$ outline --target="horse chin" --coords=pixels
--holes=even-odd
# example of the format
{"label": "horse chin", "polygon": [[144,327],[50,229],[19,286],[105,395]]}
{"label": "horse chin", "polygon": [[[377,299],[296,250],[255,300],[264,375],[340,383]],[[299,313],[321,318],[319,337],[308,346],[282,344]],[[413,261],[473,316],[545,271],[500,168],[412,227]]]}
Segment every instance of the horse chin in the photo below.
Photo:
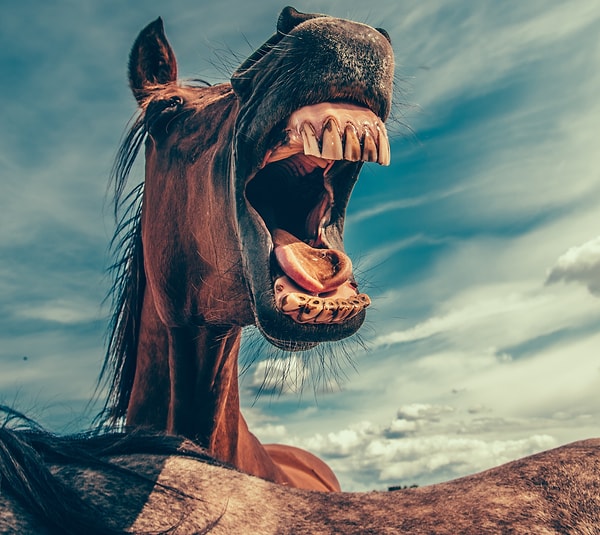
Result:
{"label": "horse chin", "polygon": [[319,345],[320,342],[307,342],[295,340],[285,339],[280,339],[272,336],[261,328],[259,323],[258,325],[259,329],[264,338],[270,343],[274,346],[284,351],[291,352],[307,351]]}
{"label": "horse chin", "polygon": [[256,325],[264,338],[270,343],[279,349],[290,352],[297,352],[310,350],[324,342],[333,342],[345,339],[356,333],[364,321],[366,315],[364,310],[351,319],[343,323],[333,325],[319,324],[300,324],[281,312],[264,298],[256,303]]}

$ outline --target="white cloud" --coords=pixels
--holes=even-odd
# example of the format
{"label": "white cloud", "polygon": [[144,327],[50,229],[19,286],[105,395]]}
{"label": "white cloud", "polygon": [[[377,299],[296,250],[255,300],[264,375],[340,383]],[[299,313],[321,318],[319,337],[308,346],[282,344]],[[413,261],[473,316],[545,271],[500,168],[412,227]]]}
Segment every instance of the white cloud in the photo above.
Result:
{"label": "white cloud", "polygon": [[326,351],[317,355],[313,352],[307,352],[288,354],[276,350],[272,353],[282,353],[280,357],[270,358],[265,358],[251,365],[249,378],[244,380],[243,385],[258,393],[262,393],[282,395],[291,395],[300,394],[307,389],[316,392],[329,392],[338,390],[339,386],[340,373],[344,373],[342,365],[334,352],[330,354]]}
{"label": "white cloud", "polygon": [[267,424],[263,424],[259,423],[251,427],[252,433],[258,436],[262,437],[263,442],[267,443],[270,442],[279,442],[283,438],[287,436],[287,431],[285,425]]}
{"label": "white cloud", "polygon": [[452,347],[475,348],[482,351],[490,347],[500,347],[518,344],[554,331],[579,325],[600,312],[596,303],[575,292],[548,292],[543,287],[539,288],[529,281],[519,282],[501,283],[476,286],[464,289],[439,307],[438,313],[412,327],[380,335],[373,342],[375,347],[392,344],[413,342],[440,335]]}
{"label": "white cloud", "polygon": [[366,442],[371,441],[378,431],[369,421],[363,421],[352,425],[348,428],[323,434],[318,433],[308,438],[300,439],[301,445],[311,451],[329,457],[348,457],[361,450]]}
{"label": "white cloud", "polygon": [[593,295],[600,297],[600,236],[595,238],[581,245],[577,246],[571,248],[558,259],[556,263],[549,272],[546,281],[548,285],[559,281],[570,282],[577,282],[586,286]]}
{"label": "white cloud", "polygon": [[424,403],[412,403],[401,407],[398,411],[396,417],[388,426],[384,427],[382,433],[387,438],[398,438],[410,436],[417,436],[428,431],[431,426],[436,424],[446,415],[453,412],[455,408],[448,406],[435,405]]}
{"label": "white cloud", "polygon": [[397,441],[379,441],[369,444],[365,452],[370,462],[380,467],[379,480],[390,483],[399,482],[410,485],[415,479],[422,480],[428,474],[443,473],[454,477],[460,474],[478,472],[490,467],[496,466],[541,450],[547,449],[555,445],[555,440],[547,435],[536,435],[520,440],[497,440],[487,441],[475,438],[455,437],[443,435]]}
{"label": "white cloud", "polygon": [[435,421],[435,422],[439,421],[440,417],[445,414],[453,411],[452,407],[446,406],[437,406],[429,404],[417,403],[402,406],[397,413],[397,419],[412,421],[424,420]]}
{"label": "white cloud", "polygon": [[[397,413],[409,415],[414,426],[408,425],[409,420],[402,420],[403,430],[409,430],[410,434],[391,434],[390,430],[398,426],[398,419],[383,425],[377,425],[367,421],[358,422],[338,431],[294,440],[296,444],[326,458],[347,490],[360,490],[397,484],[427,484],[476,472],[555,446],[557,440],[546,434],[535,434],[513,439],[502,439],[482,433],[477,418],[465,413],[457,415],[452,407],[422,404],[401,407]],[[365,487],[365,481],[371,481],[371,487]],[[419,427],[419,433],[414,432]]]}
{"label": "white cloud", "polygon": [[387,430],[387,435],[398,436],[403,436],[414,433],[419,427],[417,422],[413,419],[408,420],[406,419],[398,418],[393,420]]}

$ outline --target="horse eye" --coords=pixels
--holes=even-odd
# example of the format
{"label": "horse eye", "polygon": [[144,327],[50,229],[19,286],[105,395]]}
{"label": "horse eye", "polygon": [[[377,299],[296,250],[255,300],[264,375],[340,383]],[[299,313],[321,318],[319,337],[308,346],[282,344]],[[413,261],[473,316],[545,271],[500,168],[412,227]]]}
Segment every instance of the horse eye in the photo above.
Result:
{"label": "horse eye", "polygon": [[167,134],[167,125],[178,115],[178,111],[184,103],[183,97],[177,95],[172,97],[154,101],[149,104],[145,116],[145,120],[148,132],[155,137]]}

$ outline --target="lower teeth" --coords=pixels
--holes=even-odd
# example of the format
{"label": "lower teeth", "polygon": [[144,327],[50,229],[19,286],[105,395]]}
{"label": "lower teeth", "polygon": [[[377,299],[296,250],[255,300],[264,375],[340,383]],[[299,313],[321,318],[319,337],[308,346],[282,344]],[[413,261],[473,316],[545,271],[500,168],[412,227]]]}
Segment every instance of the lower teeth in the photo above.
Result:
{"label": "lower teeth", "polygon": [[349,320],[355,316],[370,305],[370,299],[366,294],[362,293],[350,298],[342,298],[326,299],[307,295],[301,293],[293,292],[282,297],[278,304],[278,308],[285,314],[300,323],[340,323]]}

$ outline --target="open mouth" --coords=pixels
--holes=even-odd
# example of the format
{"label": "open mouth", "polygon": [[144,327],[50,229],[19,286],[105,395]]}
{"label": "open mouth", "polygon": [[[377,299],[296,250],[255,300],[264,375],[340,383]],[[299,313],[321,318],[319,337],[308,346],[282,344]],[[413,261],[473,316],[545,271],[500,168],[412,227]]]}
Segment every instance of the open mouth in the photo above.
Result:
{"label": "open mouth", "polygon": [[271,264],[272,282],[276,308],[297,323],[328,324],[339,324],[356,316],[370,304],[369,296],[359,291],[353,276],[351,259],[343,252],[342,230],[346,206],[361,162],[374,162],[389,166],[390,158],[389,142],[384,124],[369,108],[338,102],[318,104],[301,108],[291,115],[283,131],[282,139],[267,152],[260,170],[247,184],[246,193],[249,202],[261,218],[270,235],[272,247]]}

